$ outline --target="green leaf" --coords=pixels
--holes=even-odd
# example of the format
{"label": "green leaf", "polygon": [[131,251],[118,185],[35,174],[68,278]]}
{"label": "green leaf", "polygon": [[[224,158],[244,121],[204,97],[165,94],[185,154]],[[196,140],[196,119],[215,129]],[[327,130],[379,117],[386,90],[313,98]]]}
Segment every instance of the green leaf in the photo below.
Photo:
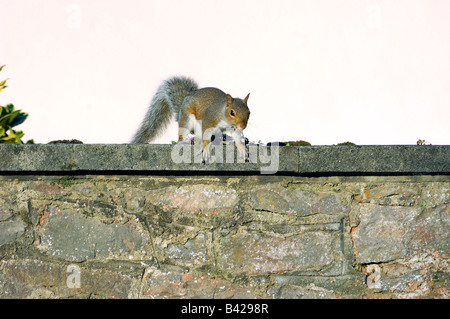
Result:
{"label": "green leaf", "polygon": [[0,126],[2,127],[6,127],[10,120],[11,116],[11,114],[6,114],[6,115],[0,118]]}
{"label": "green leaf", "polygon": [[29,115],[26,113],[20,111],[22,110],[14,110],[14,105],[10,104],[5,107],[2,107],[2,109],[0,113],[0,126],[4,126],[8,125],[12,127],[22,124],[26,119]]}
{"label": "green leaf", "polygon": [[[12,127],[16,125],[14,125],[10,124],[13,123],[16,117],[20,115],[20,111],[16,111],[12,113],[6,115],[1,118],[0,119],[0,126],[5,126],[7,125]],[[20,118],[19,120],[21,120]],[[17,125],[19,124],[15,124]]]}
{"label": "green leaf", "polygon": [[9,134],[9,135],[4,137],[0,139],[0,143],[10,144],[17,143],[17,136],[14,134]]}
{"label": "green leaf", "polygon": [[[15,110],[14,104],[9,104],[5,106],[0,106],[0,143],[11,143],[22,144],[24,143],[21,139],[24,135],[23,131],[15,131],[11,128],[21,124],[27,119],[28,113],[23,112],[20,110]],[[5,84],[10,79],[6,79],[0,82],[0,92],[7,87]],[[34,144],[34,140],[31,139],[26,142],[28,144]],[[6,66],[4,65],[0,66],[0,71]]]}
{"label": "green leaf", "polygon": [[17,132],[11,129],[11,131],[9,135],[7,137],[3,138],[3,143],[7,143],[11,144],[13,143],[20,144],[22,143],[21,139],[24,135],[25,134],[21,131],[17,131]]}
{"label": "green leaf", "polygon": [[12,127],[17,126],[21,124],[27,119],[28,115],[27,113],[19,112],[21,111],[17,111],[12,114],[18,112],[16,116],[15,117],[10,119],[10,124],[8,124]]}
{"label": "green leaf", "polygon": [[13,125],[11,124],[20,113],[20,111],[15,111],[11,113],[8,121],[8,125],[11,127],[13,127]]}

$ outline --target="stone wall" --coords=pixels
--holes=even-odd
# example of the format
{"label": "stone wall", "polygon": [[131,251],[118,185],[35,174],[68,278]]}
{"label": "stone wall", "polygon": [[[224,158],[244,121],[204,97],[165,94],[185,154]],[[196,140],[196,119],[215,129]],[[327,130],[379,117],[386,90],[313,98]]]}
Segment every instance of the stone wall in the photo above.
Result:
{"label": "stone wall", "polygon": [[[351,171],[361,163],[339,165],[324,157],[329,164],[320,161],[321,148],[280,148],[280,166],[286,171],[266,176],[245,167],[250,164],[226,164],[218,170],[215,164],[193,166],[191,170],[161,169],[168,161],[157,163],[153,157],[120,158],[127,152],[154,152],[158,146],[146,145],[134,149],[127,145],[117,146],[116,156],[98,152],[103,146],[84,145],[72,146],[47,145],[35,146],[0,146],[0,298],[446,298],[450,297],[449,251],[450,237],[450,208],[449,147],[414,147],[415,157],[392,157],[380,150],[389,165],[377,160],[377,148],[372,148],[366,160],[377,164],[377,172]],[[344,159],[349,156],[363,160],[364,148],[336,147],[334,155]],[[298,170],[303,166],[318,171],[327,165],[333,165],[335,173],[288,172],[291,164]],[[430,153],[434,156],[430,167],[425,164]],[[397,172],[407,162],[409,172]],[[305,162],[306,155],[316,159],[315,163]],[[118,163],[108,167],[107,161]]]}

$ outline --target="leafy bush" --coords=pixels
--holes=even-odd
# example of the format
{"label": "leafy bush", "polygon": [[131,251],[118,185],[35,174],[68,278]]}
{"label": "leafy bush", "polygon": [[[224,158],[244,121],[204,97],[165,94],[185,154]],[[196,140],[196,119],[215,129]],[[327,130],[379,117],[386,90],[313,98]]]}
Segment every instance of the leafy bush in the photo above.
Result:
{"label": "leafy bush", "polygon": [[[21,139],[24,135],[23,131],[16,131],[12,128],[21,124],[25,121],[28,116],[28,114],[15,109],[14,104],[9,104],[5,106],[0,106],[0,143],[10,143],[23,144],[23,141]],[[0,83],[0,91],[1,91],[8,86],[5,85],[7,80],[5,80]],[[30,140],[25,143],[30,144],[34,144],[34,140]],[[0,67],[0,71],[3,69],[4,65]]]}

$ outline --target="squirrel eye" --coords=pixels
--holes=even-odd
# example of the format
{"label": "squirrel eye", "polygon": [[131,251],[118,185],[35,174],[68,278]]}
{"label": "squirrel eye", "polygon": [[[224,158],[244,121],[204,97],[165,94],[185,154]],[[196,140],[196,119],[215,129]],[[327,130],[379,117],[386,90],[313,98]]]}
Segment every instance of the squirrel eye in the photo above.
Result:
{"label": "squirrel eye", "polygon": [[235,115],[235,114],[234,110],[230,110],[230,116],[234,117]]}

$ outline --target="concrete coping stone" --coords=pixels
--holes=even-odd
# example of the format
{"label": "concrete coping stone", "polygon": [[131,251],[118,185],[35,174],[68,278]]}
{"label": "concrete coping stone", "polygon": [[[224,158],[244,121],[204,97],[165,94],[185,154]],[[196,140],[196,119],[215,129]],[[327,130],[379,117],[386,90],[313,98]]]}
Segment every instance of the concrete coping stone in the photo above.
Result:
{"label": "concrete coping stone", "polygon": [[450,145],[375,145],[353,146],[254,146],[250,151],[251,162],[238,162],[234,147],[224,146],[222,151],[216,147],[218,161],[214,163],[201,163],[201,157],[194,155],[199,154],[198,149],[190,145],[144,144],[39,144],[32,145],[2,144],[0,148],[0,175],[27,174],[46,174],[59,173],[67,175],[76,174],[173,174],[201,172],[209,174],[271,174],[338,175],[420,175],[450,175]]}

